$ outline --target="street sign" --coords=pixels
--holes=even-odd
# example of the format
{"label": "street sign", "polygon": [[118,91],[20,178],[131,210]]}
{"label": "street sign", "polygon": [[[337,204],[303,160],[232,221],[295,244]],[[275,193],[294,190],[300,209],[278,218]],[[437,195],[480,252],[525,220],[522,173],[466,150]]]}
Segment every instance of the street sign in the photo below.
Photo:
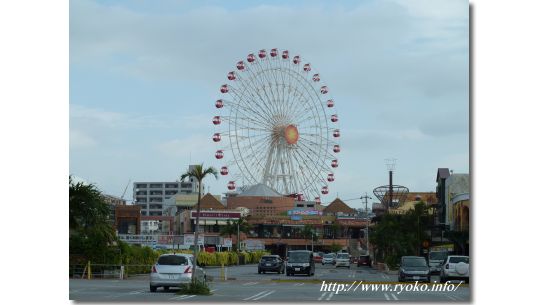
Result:
{"label": "street sign", "polygon": [[194,235],[192,234],[186,234],[185,233],[184,238],[183,244],[187,246],[191,246],[194,245]]}
{"label": "street sign", "polygon": [[226,247],[232,247],[232,239],[230,238],[224,238],[223,242],[223,246]]}

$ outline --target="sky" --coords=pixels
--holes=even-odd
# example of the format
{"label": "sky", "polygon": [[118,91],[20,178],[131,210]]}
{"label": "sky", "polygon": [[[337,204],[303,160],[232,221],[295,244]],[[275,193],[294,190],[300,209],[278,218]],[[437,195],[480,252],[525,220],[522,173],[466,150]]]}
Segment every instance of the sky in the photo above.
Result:
{"label": "sky", "polygon": [[[446,167],[457,173],[469,173],[469,5],[467,1],[443,0],[307,1],[122,1],[70,1],[69,18],[69,173],[94,184],[104,193],[121,196],[126,188],[125,199],[132,199],[133,181],[176,181],[191,163],[217,167],[211,119],[217,114],[214,104],[228,72],[234,70],[236,62],[261,49],[276,48],[298,54],[320,72],[336,104],[341,132],[339,162],[329,194],[321,198],[324,204],[337,197],[346,200],[372,194],[374,187],[388,184],[388,173],[385,159],[397,159],[393,183],[408,187],[411,192],[435,192],[437,168]],[[227,180],[210,178],[205,182],[212,194],[225,193]],[[356,208],[362,207],[361,200],[351,200],[347,203]]]}

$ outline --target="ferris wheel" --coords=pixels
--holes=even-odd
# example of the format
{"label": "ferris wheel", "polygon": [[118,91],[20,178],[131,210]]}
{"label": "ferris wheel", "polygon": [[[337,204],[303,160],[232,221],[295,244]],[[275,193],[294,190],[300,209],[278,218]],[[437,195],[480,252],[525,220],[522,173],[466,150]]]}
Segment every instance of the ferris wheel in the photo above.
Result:
{"label": "ferris wheel", "polygon": [[215,106],[219,112],[212,120],[216,130],[211,139],[217,144],[215,158],[223,162],[220,171],[221,175],[229,178],[227,186],[229,190],[235,190],[236,184],[251,185],[262,183],[285,195],[294,197],[298,200],[314,200],[320,203],[320,194],[329,194],[329,183],[335,180],[334,170],[339,166],[336,154],[340,152],[338,118],[328,87],[309,63],[303,63],[299,55],[291,56],[288,50],[280,52],[276,48],[269,51],[261,50],[256,54],[248,54],[245,61],[237,61],[236,68],[227,75],[228,83],[221,86],[220,93],[224,96],[216,101]]}

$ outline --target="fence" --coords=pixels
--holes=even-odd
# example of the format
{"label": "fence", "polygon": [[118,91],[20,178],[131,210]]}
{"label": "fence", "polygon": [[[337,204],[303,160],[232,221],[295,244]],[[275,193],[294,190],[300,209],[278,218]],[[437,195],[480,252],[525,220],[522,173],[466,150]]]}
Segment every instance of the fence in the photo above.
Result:
{"label": "fence", "polygon": [[[69,277],[72,279],[90,278],[99,279],[107,279],[114,278],[121,279],[126,277],[147,274],[151,272],[152,265],[125,265],[103,264],[94,264],[90,263],[85,265],[69,265]],[[123,272],[121,271],[123,266]]]}

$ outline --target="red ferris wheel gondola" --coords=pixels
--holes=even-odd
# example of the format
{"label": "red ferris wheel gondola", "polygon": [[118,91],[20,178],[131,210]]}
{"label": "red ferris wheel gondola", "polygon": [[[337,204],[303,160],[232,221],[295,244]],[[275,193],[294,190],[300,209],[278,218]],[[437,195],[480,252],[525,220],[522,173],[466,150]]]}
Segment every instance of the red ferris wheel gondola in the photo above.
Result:
{"label": "red ferris wheel gondola", "polygon": [[288,59],[289,57],[289,52],[288,50],[284,50],[282,53],[282,58],[284,59]]}
{"label": "red ferris wheel gondola", "polygon": [[263,58],[262,59],[266,57],[266,51],[267,50],[263,49],[261,50],[260,50],[258,54],[259,58]]}
{"label": "red ferris wheel gondola", "polygon": [[301,60],[300,61],[300,57],[301,56],[297,55],[293,58],[293,63],[295,64],[299,64]]}
{"label": "red ferris wheel gondola", "polygon": [[321,200],[320,197],[315,197],[315,200],[314,200],[316,204],[321,204]]}
{"label": "red ferris wheel gondola", "polygon": [[337,144],[336,143],[333,147],[333,152],[338,153],[340,152],[340,146]]}
{"label": "red ferris wheel gondola", "polygon": [[278,56],[278,49],[276,48],[272,48],[274,49],[271,49],[270,53],[271,57],[275,57]]}
{"label": "red ferris wheel gondola", "polygon": [[221,93],[226,93],[230,90],[229,89],[227,84],[223,84],[225,85],[222,85],[220,89]]}
{"label": "red ferris wheel gondola", "polygon": [[336,159],[332,160],[331,165],[333,168],[337,168],[338,166],[338,161],[339,160]]}
{"label": "red ferris wheel gondola", "polygon": [[333,137],[337,138],[341,136],[340,135],[339,129],[335,129],[333,132]]}
{"label": "red ferris wheel gondola", "polygon": [[334,101],[331,99],[327,101],[327,107],[330,108],[334,107]]}
{"label": "red ferris wheel gondola", "polygon": [[228,73],[227,78],[230,80],[234,80],[236,79],[235,72],[232,71]]}
{"label": "red ferris wheel gondola", "polygon": [[335,114],[334,113],[331,117],[331,121],[333,122],[337,122],[338,120],[338,116]]}
{"label": "red ferris wheel gondola", "polygon": [[223,152],[223,150],[217,150],[215,154],[216,159],[222,159],[224,155]]}
{"label": "red ferris wheel gondola", "polygon": [[304,65],[303,69],[306,73],[307,72],[311,71],[311,65],[308,63]]}
{"label": "red ferris wheel gondola", "polygon": [[254,62],[255,60],[255,55],[253,54],[249,54],[247,57],[247,61],[250,63]]}
{"label": "red ferris wheel gondola", "polygon": [[243,61],[239,61],[237,64],[237,66],[236,64],[238,70],[243,70],[245,69],[245,65]]}
{"label": "red ferris wheel gondola", "polygon": [[228,175],[228,167],[226,166],[222,166],[220,172],[220,174],[224,176],[224,175]]}
{"label": "red ferris wheel gondola", "polygon": [[221,124],[221,120],[220,116],[214,116],[212,121],[214,125],[217,125]]}
{"label": "red ferris wheel gondola", "polygon": [[334,175],[333,173],[329,173],[328,176],[327,180],[330,182],[333,182],[335,180]]}
{"label": "red ferris wheel gondola", "polygon": [[235,188],[235,182],[233,181],[229,181],[227,185],[227,188],[230,190],[234,190]]}
{"label": "red ferris wheel gondola", "polygon": [[218,99],[220,100],[217,100],[215,104],[216,108],[221,108],[225,105],[224,104],[222,99]]}
{"label": "red ferris wheel gondola", "polygon": [[318,82],[320,81],[320,77],[319,74],[314,74],[312,78],[312,79],[314,82]]}
{"label": "red ferris wheel gondola", "polygon": [[220,142],[221,138],[221,137],[220,133],[215,133],[212,138],[214,142]]}
{"label": "red ferris wheel gondola", "polygon": [[328,186],[323,186],[321,190],[321,193],[325,195],[328,194],[329,190],[328,191]]}
{"label": "red ferris wheel gondola", "polygon": [[326,86],[322,86],[320,90],[321,93],[323,94],[327,94],[328,92],[328,87]]}

